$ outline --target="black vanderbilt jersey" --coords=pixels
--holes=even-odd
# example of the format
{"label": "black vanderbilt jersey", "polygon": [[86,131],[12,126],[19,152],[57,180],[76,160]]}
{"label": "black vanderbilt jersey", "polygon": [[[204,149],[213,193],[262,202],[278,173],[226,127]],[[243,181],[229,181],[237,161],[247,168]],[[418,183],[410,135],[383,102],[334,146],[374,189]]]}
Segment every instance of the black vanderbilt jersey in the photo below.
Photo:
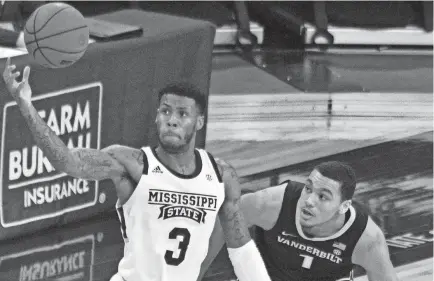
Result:
{"label": "black vanderbilt jersey", "polygon": [[262,255],[273,281],[337,281],[352,280],[352,271],[353,267],[352,258],[353,251],[360,237],[366,228],[368,217],[366,213],[356,206],[352,206],[346,214],[346,219],[343,228],[333,235],[328,237],[314,238],[309,238],[304,235],[296,218],[296,207],[304,185],[300,183],[288,181],[285,191],[282,205],[279,216],[274,227],[267,231],[259,228],[257,233],[258,243]]}

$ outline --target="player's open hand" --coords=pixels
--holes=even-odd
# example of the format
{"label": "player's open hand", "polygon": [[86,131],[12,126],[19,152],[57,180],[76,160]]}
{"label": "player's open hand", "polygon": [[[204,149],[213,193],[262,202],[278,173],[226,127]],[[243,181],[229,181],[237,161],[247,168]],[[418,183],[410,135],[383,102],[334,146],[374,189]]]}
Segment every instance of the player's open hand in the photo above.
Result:
{"label": "player's open hand", "polygon": [[20,75],[19,71],[15,71],[16,66],[10,64],[10,58],[8,58],[3,73],[3,79],[9,92],[17,102],[19,100],[30,102],[32,93],[31,88],[28,81],[30,72],[30,67],[26,66],[24,69],[23,76],[21,82],[18,82],[17,79]]}

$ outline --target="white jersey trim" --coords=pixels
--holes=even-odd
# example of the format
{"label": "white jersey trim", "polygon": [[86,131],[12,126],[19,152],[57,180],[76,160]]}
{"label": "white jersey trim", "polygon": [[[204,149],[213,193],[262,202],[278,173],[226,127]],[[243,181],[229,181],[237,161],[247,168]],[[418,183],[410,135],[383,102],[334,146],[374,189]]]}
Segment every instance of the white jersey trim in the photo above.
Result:
{"label": "white jersey trim", "polygon": [[350,213],[350,217],[348,221],[344,224],[342,228],[334,234],[326,237],[307,237],[304,233],[301,226],[300,221],[299,222],[300,218],[299,208],[296,208],[296,214],[295,218],[296,228],[299,235],[304,239],[312,241],[325,241],[335,239],[339,237],[345,233],[352,225],[355,220],[356,216],[356,212],[353,206],[350,206],[349,209]]}

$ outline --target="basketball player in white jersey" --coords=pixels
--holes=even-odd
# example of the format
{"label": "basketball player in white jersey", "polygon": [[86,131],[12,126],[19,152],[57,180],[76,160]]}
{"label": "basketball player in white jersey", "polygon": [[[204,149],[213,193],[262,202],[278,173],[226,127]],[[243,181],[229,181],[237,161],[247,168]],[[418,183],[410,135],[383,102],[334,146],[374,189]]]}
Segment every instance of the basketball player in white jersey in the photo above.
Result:
{"label": "basketball player in white jersey", "polygon": [[[353,281],[353,265],[358,265],[364,268],[370,281],[398,281],[397,276],[390,260],[389,253],[383,233],[361,206],[352,201],[353,196],[356,185],[356,177],[352,167],[340,162],[332,161],[322,163],[316,166],[304,183],[288,181],[276,186],[242,196],[241,203],[241,209],[249,226],[257,225],[257,242],[271,278],[274,281],[298,281],[302,280],[317,281]],[[219,235],[217,227],[212,238],[213,243],[210,247],[209,253],[203,265],[204,271],[220,250],[223,243],[223,234]]]}
{"label": "basketball player in white jersey", "polygon": [[201,129],[204,124],[205,99],[202,93],[190,84],[179,84],[166,87],[159,92],[159,104],[156,120],[159,144],[156,148],[146,147],[139,149],[118,145],[113,145],[101,150],[82,148],[69,149],[40,117],[31,100],[32,91],[28,81],[30,69],[27,65],[24,69],[22,82],[17,82],[18,72],[14,72],[15,67],[8,58],[3,74],[3,78],[10,93],[17,103],[38,146],[57,171],[61,171],[78,178],[93,180],[111,179],[115,183],[118,199],[117,206],[122,225],[121,229],[125,242],[124,256],[120,262],[117,274],[112,277],[112,281],[196,281],[199,275],[201,265],[208,251],[209,241],[218,217],[221,223],[231,260],[238,278],[243,281],[270,280],[259,252],[250,236],[239,207],[240,192],[235,171],[224,162],[216,163],[210,154],[203,150],[195,148],[196,131]]}

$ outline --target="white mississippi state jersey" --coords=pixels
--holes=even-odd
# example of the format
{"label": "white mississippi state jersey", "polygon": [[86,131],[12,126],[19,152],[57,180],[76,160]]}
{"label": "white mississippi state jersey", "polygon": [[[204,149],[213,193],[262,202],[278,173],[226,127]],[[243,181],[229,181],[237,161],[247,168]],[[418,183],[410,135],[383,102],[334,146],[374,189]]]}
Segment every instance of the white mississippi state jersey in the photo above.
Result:
{"label": "white mississippi state jersey", "polygon": [[209,240],[215,224],[216,217],[225,197],[224,187],[214,159],[205,150],[195,149],[196,161],[196,171],[191,175],[186,176],[177,173],[164,165],[159,161],[154,149],[149,147],[143,148],[145,164],[143,174],[135,190],[126,203],[122,206],[116,205],[121,223],[121,228],[125,243],[124,256],[118,267],[118,274],[126,281],[196,281],[199,274],[201,265],[208,251]]}

